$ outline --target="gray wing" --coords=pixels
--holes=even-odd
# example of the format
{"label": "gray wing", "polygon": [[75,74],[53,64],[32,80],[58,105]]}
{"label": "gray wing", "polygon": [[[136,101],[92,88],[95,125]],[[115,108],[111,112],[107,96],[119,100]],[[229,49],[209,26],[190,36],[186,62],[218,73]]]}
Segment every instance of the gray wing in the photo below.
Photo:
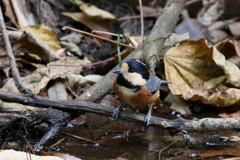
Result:
{"label": "gray wing", "polygon": [[147,88],[148,88],[149,91],[153,94],[157,91],[159,90],[161,84],[161,80],[156,76],[153,74],[151,74],[149,79],[145,85],[143,85]]}

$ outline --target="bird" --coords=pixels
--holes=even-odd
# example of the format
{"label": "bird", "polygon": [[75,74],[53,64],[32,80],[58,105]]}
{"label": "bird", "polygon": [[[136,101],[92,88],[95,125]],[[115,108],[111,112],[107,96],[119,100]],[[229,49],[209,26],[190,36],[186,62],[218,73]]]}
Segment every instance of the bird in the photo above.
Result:
{"label": "bird", "polygon": [[[159,87],[160,88],[161,84],[168,83],[172,83],[159,78],[152,73],[144,63],[136,59],[128,59],[122,64],[121,68],[113,71],[113,73],[118,74],[117,78],[113,81],[115,91],[118,96],[122,102],[135,106],[143,107],[148,106],[149,108],[148,112],[144,119],[144,123],[149,124],[151,117],[152,110],[154,106],[161,104]],[[124,103],[121,103],[113,112],[112,118],[115,119],[113,120],[118,119],[118,116],[120,112],[122,104]]]}

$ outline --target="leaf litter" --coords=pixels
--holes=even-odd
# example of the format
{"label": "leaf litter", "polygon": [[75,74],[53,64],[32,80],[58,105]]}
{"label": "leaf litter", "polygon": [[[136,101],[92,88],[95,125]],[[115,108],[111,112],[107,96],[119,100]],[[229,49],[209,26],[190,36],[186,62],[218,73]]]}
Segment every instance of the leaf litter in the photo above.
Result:
{"label": "leaf litter", "polygon": [[[235,64],[234,64],[227,59],[239,56],[238,47],[236,41],[228,41],[222,42],[210,48],[203,39],[198,41],[188,41],[182,42],[175,47],[169,49],[164,59],[165,63],[166,74],[167,80],[173,82],[170,86],[170,90],[174,94],[170,96],[176,101],[166,100],[174,106],[180,106],[185,115],[191,114],[188,104],[183,100],[193,100],[191,101],[201,100],[203,103],[218,106],[228,106],[234,104],[237,108],[239,104],[237,100],[239,97],[239,71]],[[49,88],[49,97],[62,98],[62,96],[57,93],[64,92],[63,99],[65,99],[68,93],[66,93],[66,80],[71,85],[78,83],[83,83],[92,84],[98,81],[101,77],[97,75],[82,76],[78,75],[82,70],[82,68],[75,69],[68,67],[38,66],[42,65],[34,64],[35,61],[46,63],[56,60],[65,55],[59,56],[56,52],[60,49],[58,39],[50,33],[44,36],[52,39],[46,41],[31,33],[25,33],[29,39],[29,35],[36,37],[40,40],[34,43],[30,40],[18,41],[25,50],[21,50],[24,54],[28,54],[34,62],[26,62],[36,66],[37,70],[31,74],[23,78],[23,83],[30,89],[37,93],[46,88]],[[198,20],[188,21],[191,32],[200,32],[197,36],[209,38],[209,30],[213,37],[218,39],[217,43],[229,34],[223,29],[228,27],[235,38],[239,37],[237,30],[239,24],[233,20],[234,23],[224,23],[224,27],[213,30],[216,33],[212,33],[209,27],[203,26],[197,29],[193,27],[193,21],[197,25],[205,24],[210,25],[223,13],[224,7],[221,0],[214,2],[212,0],[208,6],[204,4],[202,15],[199,14]],[[116,16],[113,19],[99,16],[97,15],[102,15],[100,9],[93,5],[78,1],[81,12],[68,12],[62,13],[83,24],[92,30],[99,30],[112,31],[111,25],[116,20]],[[87,61],[67,60],[64,58],[55,62],[58,64],[78,64],[91,63]],[[114,136],[107,137],[101,141],[107,145],[116,143],[128,140],[128,135],[119,141],[115,142]],[[73,47],[72,49],[68,48],[75,54],[79,56],[86,56],[86,51],[81,52],[77,45],[68,46],[66,43],[65,47]],[[14,82],[11,80],[4,87],[8,91],[18,92],[14,88]],[[16,26],[19,26],[16,17],[9,16]],[[44,33],[38,29],[42,26],[31,26],[38,31],[38,35]],[[114,97],[108,103],[110,105],[118,103]],[[10,4],[8,4],[8,14],[13,15],[10,10]],[[92,122],[98,124],[95,114]],[[216,37],[220,32],[224,34],[220,37]],[[52,45],[45,42],[53,42],[57,44]],[[118,124],[119,130],[125,128]],[[50,88],[48,85],[50,81],[53,81]],[[3,69],[7,69],[8,65],[4,65]],[[23,62],[25,57],[18,60]],[[30,54],[35,54],[39,57],[35,57]],[[2,58],[0,62],[6,62]],[[68,63],[60,60],[65,59]],[[224,115],[229,117],[235,115]],[[132,130],[127,127],[126,130]],[[92,15],[95,11],[96,15]],[[126,126],[132,126],[128,124]]]}

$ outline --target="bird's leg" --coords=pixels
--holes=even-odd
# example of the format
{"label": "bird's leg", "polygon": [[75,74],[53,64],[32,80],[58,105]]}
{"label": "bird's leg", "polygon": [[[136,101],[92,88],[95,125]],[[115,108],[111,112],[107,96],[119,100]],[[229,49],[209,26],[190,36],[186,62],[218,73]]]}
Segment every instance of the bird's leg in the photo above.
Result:
{"label": "bird's leg", "polygon": [[151,118],[152,108],[153,105],[151,104],[149,107],[149,109],[147,115],[145,116],[144,123],[146,123],[146,125],[147,125],[151,124],[149,122]]}
{"label": "bird's leg", "polygon": [[116,109],[114,109],[112,117],[113,120],[117,120],[121,109],[122,104],[123,106],[123,101],[120,105],[118,105]]}

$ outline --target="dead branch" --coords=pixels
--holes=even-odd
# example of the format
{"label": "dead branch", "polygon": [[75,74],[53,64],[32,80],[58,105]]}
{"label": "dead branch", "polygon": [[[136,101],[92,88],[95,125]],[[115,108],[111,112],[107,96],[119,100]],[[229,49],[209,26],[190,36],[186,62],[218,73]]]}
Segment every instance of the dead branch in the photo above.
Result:
{"label": "dead branch", "polygon": [[0,30],[2,34],[5,46],[6,51],[10,61],[11,65],[11,71],[13,76],[14,82],[20,93],[26,93],[26,92],[30,93],[30,91],[25,89],[22,85],[22,83],[20,75],[18,70],[16,66],[16,63],[15,58],[13,54],[12,49],[10,44],[8,35],[6,29],[5,23],[4,21],[2,11],[0,6]]}
{"label": "dead branch", "polygon": [[[178,0],[165,7],[164,10],[159,17],[156,22],[153,29],[150,34],[146,41],[139,47],[132,52],[129,56],[124,59],[126,60],[132,58],[143,60],[149,66],[151,70],[154,70],[159,61],[158,54],[163,47],[163,45],[165,41],[172,32],[174,28],[177,21],[179,15],[184,7],[187,0]],[[102,98],[105,95],[111,90],[113,89],[113,81],[116,77],[118,75],[115,75],[112,71],[117,69],[119,67],[117,66],[116,66],[106,75],[97,83],[92,86],[88,91],[84,93],[79,97],[78,96],[77,100],[82,100],[92,102]]]}
{"label": "dead branch", "polygon": [[[33,96],[32,98],[24,96],[24,95],[8,93],[9,92],[0,91],[0,99],[4,101],[9,101],[27,105],[35,106],[43,108],[51,107],[57,109],[63,110],[81,111],[94,113],[107,116],[111,116],[113,112],[114,107],[102,105],[94,103],[84,101],[80,101],[76,102],[77,101],[63,100],[54,100],[38,96]],[[150,125],[160,127],[166,129],[177,132],[184,130],[189,131],[214,131],[221,130],[240,129],[240,118],[210,118],[198,119],[188,120],[180,118],[174,120],[170,120],[156,117],[152,117],[150,121]],[[119,118],[132,121],[144,122],[145,115],[140,113],[128,111],[121,111]],[[9,107],[5,108],[8,112],[16,112],[16,107],[11,107],[7,106]],[[22,113],[26,110],[26,107],[21,108],[23,109],[18,108],[17,111]],[[4,108],[1,107],[1,110],[4,110]],[[30,107],[27,108],[29,111]]]}

